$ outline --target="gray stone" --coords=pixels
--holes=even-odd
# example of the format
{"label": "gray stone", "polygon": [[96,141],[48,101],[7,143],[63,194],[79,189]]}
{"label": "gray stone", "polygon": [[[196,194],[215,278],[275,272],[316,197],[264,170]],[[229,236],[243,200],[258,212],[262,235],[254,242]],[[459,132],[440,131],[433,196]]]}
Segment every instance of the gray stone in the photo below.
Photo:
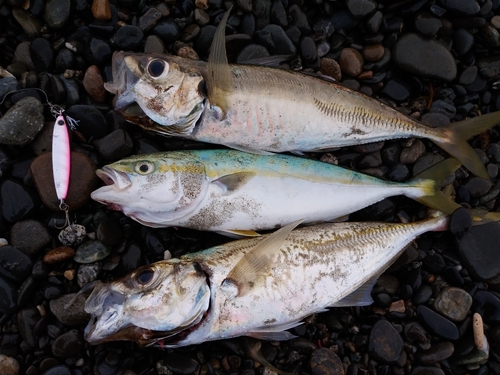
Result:
{"label": "gray stone", "polygon": [[434,308],[440,313],[450,319],[456,321],[463,321],[466,317],[469,310],[472,304],[472,297],[463,289],[455,287],[446,287],[439,293],[434,302]]}
{"label": "gray stone", "polygon": [[50,243],[52,237],[44,225],[38,221],[29,219],[29,220],[20,221],[14,224],[10,233],[10,239],[11,245],[17,247],[26,254],[32,255],[37,253]]}
{"label": "gray stone", "polygon": [[33,140],[38,132],[42,129],[44,124],[43,109],[42,103],[34,97],[27,97],[22,99],[11,107],[0,120],[0,144],[17,145],[21,146],[27,144]]}
{"label": "gray stone", "polygon": [[55,317],[63,324],[67,326],[75,326],[79,325],[86,324],[90,318],[90,315],[84,311],[84,307],[86,299],[84,295],[79,295],[66,309],[66,305],[75,297],[76,293],[64,295],[57,299],[51,300],[49,306],[50,310]]}

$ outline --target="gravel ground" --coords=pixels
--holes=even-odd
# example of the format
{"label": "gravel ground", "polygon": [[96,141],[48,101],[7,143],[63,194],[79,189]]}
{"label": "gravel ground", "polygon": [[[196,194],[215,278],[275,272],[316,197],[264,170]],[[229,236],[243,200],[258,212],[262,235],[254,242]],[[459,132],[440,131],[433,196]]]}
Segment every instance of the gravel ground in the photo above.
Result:
{"label": "gravel ground", "polygon": [[[250,357],[242,339],[225,340],[174,350],[137,347],[134,343],[113,343],[90,347],[81,334],[89,318],[83,311],[84,295],[67,310],[63,306],[84,285],[96,279],[110,281],[140,266],[161,259],[167,249],[175,256],[226,242],[226,237],[184,229],[149,229],[90,200],[90,192],[100,185],[94,169],[129,155],[157,151],[215,147],[148,133],[124,121],[112,110],[112,97],[103,90],[103,82],[111,81],[111,53],[116,50],[166,52],[205,60],[216,27],[229,4],[235,5],[227,27],[227,48],[231,63],[274,55],[293,55],[283,67],[331,76],[347,86],[374,97],[433,127],[500,110],[500,0],[403,0],[293,1],[247,0],[125,1],[89,0],[0,0],[0,97],[19,88],[42,88],[52,103],[65,107],[67,114],[81,122],[72,136],[72,173],[68,204],[72,210],[71,219],[85,228],[84,244],[64,246],[58,237],[65,216],[59,211],[51,176],[51,137],[54,121],[42,92],[30,89],[6,96],[0,107],[0,237],[0,338],[0,375],[159,374],[256,374],[273,372]],[[338,308],[307,318],[305,324],[291,331],[299,337],[287,342],[256,342],[265,358],[279,369],[303,374],[500,374],[500,262],[498,258],[500,224],[494,223],[468,229],[467,216],[458,211],[453,218],[453,233],[432,233],[421,236],[378,282],[373,291],[374,305],[361,308]],[[308,156],[395,181],[404,181],[448,156],[428,140],[411,139],[356,146]],[[487,169],[492,181],[481,179],[460,168],[451,181],[457,201],[467,208],[479,207],[498,212],[500,141],[498,127],[470,140]],[[389,198],[352,215],[351,220],[412,221],[426,217],[426,208],[405,197]],[[489,351],[474,344],[474,336],[489,343]]]}

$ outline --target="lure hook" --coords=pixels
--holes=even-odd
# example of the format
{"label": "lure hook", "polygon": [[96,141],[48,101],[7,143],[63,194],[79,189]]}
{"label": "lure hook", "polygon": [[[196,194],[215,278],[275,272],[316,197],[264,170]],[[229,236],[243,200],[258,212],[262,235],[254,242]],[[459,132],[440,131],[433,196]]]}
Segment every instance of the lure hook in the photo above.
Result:
{"label": "lure hook", "polygon": [[59,205],[59,209],[65,212],[65,223],[61,226],[60,227],[56,225],[55,224],[55,228],[59,229],[63,229],[71,225],[71,223],[69,215],[69,206],[63,201],[65,200],[61,200]]}

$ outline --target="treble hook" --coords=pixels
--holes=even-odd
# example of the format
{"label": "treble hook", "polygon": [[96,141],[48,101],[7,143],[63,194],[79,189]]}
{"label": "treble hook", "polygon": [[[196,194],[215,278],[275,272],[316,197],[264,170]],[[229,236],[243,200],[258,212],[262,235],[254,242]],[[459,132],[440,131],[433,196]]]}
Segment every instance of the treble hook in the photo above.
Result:
{"label": "treble hook", "polygon": [[63,229],[69,226],[71,223],[69,216],[69,206],[63,201],[65,200],[60,200],[59,209],[61,209],[65,214],[65,223],[61,226],[60,227],[56,225],[55,224],[55,228],[59,229]]}

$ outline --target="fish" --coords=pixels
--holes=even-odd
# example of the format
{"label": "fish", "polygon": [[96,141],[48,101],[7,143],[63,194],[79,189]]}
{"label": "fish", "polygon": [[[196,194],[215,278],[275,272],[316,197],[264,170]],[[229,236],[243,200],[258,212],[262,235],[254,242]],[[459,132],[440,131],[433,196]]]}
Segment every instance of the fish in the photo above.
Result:
{"label": "fish", "polygon": [[440,192],[442,181],[459,167],[460,163],[451,157],[416,176],[408,182],[400,183],[387,181],[330,164],[295,156],[278,154],[270,155],[252,154],[230,149],[217,150],[197,150],[165,152],[132,156],[104,167],[95,172],[107,184],[92,192],[92,199],[107,205],[109,209],[121,211],[134,220],[149,227],[163,227],[178,226],[204,231],[213,231],[233,237],[258,236],[257,231],[275,229],[305,217],[304,224],[335,220],[390,196],[403,195],[446,213],[452,213],[459,205]]}
{"label": "fish", "polygon": [[86,301],[84,308],[91,318],[84,332],[85,340],[94,345],[117,340],[134,341],[142,346],[180,347],[215,340],[244,336],[265,340],[286,340],[294,337],[288,330],[301,324],[304,318],[314,313],[320,313],[331,307],[366,306],[372,304],[371,291],[377,279],[398,257],[417,236],[429,231],[442,231],[448,229],[449,215],[443,215],[413,223],[355,222],[327,223],[294,229],[301,220],[288,225],[269,235],[238,240],[197,252],[143,266],[120,279],[108,283],[98,282]]}
{"label": "fish", "polygon": [[147,129],[169,136],[177,136],[202,142],[218,144],[243,151],[262,154],[292,152],[300,155],[306,152],[322,152],[342,147],[393,139],[415,137],[429,139],[460,162],[473,174],[488,179],[489,175],[473,148],[467,143],[468,139],[487,130],[500,123],[500,111],[486,114],[435,128],[431,128],[377,100],[336,83],[292,71],[262,66],[228,64],[225,46],[225,28],[228,11],[217,28],[207,62],[160,54],[144,54],[119,51],[114,53],[112,61],[112,82],[105,83],[105,88],[115,95],[114,108],[128,120],[136,123]]}

